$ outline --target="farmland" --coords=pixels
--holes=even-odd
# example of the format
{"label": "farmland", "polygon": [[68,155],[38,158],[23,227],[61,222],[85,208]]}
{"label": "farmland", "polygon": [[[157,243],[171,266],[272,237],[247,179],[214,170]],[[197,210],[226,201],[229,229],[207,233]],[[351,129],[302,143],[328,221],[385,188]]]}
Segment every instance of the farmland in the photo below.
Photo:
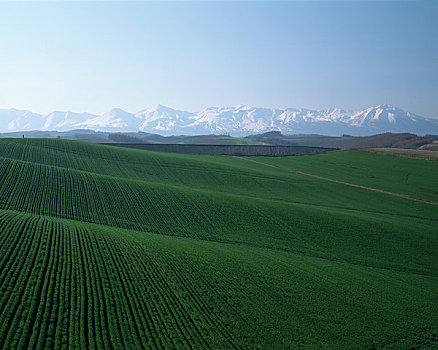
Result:
{"label": "farmland", "polygon": [[156,144],[134,143],[102,143],[106,145],[131,148],[153,151],[195,154],[224,155],[235,155],[258,156],[290,156],[323,153],[335,150],[335,148],[325,148],[319,147],[297,146],[253,145],[244,144],[243,142],[240,144],[229,145],[211,144]]}
{"label": "farmland", "polygon": [[[0,146],[0,348],[64,349],[69,348],[129,349],[148,348],[328,348],[432,348],[438,345],[438,229],[438,207],[322,180],[232,157],[163,153],[52,139],[2,139]],[[438,201],[437,162],[354,151],[344,151],[325,154],[281,158],[249,157],[263,162],[375,188]]]}
{"label": "farmland", "polygon": [[397,156],[412,158],[422,159],[427,160],[433,160],[438,161],[438,155],[437,148],[435,148],[435,144],[431,144],[426,146],[431,148],[417,149],[410,149],[388,148],[373,148],[365,149],[366,151],[375,153],[379,154],[383,154]]}

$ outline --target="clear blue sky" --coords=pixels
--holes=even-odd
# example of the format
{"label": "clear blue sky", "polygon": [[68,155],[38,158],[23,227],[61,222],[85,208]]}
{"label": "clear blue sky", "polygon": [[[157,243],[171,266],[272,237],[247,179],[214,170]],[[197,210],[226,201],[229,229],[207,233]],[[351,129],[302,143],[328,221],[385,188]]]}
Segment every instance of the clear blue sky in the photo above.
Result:
{"label": "clear blue sky", "polygon": [[196,111],[209,106],[246,104],[255,106],[324,108],[333,106],[356,110],[383,103],[393,104],[424,116],[438,117],[438,1],[343,1],[237,2],[89,2],[47,3],[31,2],[21,3],[0,1],[0,108],[21,108],[44,113],[54,110],[69,110],[102,113],[116,106],[132,112],[160,103],[176,108]]}

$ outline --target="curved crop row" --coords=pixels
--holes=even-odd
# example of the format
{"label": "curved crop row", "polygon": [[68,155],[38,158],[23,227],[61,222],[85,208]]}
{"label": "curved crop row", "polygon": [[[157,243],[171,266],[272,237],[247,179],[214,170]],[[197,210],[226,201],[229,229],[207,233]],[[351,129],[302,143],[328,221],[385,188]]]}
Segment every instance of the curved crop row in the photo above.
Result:
{"label": "curved crop row", "polygon": [[83,349],[276,348],[421,348],[436,345],[438,261],[437,257],[436,212],[421,203],[407,203],[399,199],[319,181],[226,157],[174,155],[121,149],[60,140],[0,140],[0,349]]}
{"label": "curved crop row", "polygon": [[[161,257],[158,261],[134,241],[111,238],[98,230],[93,232],[84,227],[31,215],[0,211],[0,230],[4,243],[0,251],[4,258],[2,272],[9,271],[0,275],[0,288],[2,295],[0,302],[0,349],[23,348],[41,349],[86,348],[126,349],[151,348],[211,348],[221,347],[234,348],[239,347],[239,341],[230,329],[223,328],[221,319],[210,313],[201,296],[193,297],[194,288],[188,280],[180,277],[186,273],[178,270],[185,267],[166,266],[165,257]],[[227,310],[231,316],[235,311]]]}

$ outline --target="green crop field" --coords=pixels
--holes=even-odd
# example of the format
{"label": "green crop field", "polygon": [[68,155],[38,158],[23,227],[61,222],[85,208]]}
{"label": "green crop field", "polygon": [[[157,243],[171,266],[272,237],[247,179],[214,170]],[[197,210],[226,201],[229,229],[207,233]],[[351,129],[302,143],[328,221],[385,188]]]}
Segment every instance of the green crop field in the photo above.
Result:
{"label": "green crop field", "polygon": [[419,149],[413,149],[391,148],[371,148],[365,149],[366,151],[379,154],[383,154],[404,157],[413,158],[438,161],[438,144],[434,143],[425,146],[430,147],[431,148]]}
{"label": "green crop field", "polygon": [[[190,349],[255,349],[438,349],[438,206],[335,183],[232,157],[162,153],[52,139],[1,139],[0,149],[0,349]],[[282,158],[250,157],[255,160],[291,169],[438,202],[438,162],[353,151],[342,151],[326,154]]]}
{"label": "green crop field", "polygon": [[414,153],[423,151],[411,150],[387,149],[393,151],[393,155],[385,154],[375,154],[363,151],[345,151],[313,156],[270,158],[263,157],[251,158],[263,162],[288,168],[295,170],[299,170],[327,177],[399,193],[411,195],[438,202],[438,178],[437,174],[438,164],[433,161],[425,161],[421,159],[395,157],[400,153]]}

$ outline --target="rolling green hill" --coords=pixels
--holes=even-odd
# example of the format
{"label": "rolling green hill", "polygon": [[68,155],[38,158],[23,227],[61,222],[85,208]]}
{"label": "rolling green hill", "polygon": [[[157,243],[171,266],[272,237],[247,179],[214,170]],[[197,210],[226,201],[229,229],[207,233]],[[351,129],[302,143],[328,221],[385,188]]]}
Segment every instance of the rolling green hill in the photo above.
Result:
{"label": "rolling green hill", "polygon": [[[438,207],[310,177],[232,157],[160,153],[52,139],[2,139],[0,143],[0,335],[0,349],[31,348],[49,349],[76,348],[133,349],[144,348],[350,348],[432,348],[438,346]],[[436,191],[438,163],[353,151],[298,157],[262,158],[263,162],[350,182],[437,201]]]}

